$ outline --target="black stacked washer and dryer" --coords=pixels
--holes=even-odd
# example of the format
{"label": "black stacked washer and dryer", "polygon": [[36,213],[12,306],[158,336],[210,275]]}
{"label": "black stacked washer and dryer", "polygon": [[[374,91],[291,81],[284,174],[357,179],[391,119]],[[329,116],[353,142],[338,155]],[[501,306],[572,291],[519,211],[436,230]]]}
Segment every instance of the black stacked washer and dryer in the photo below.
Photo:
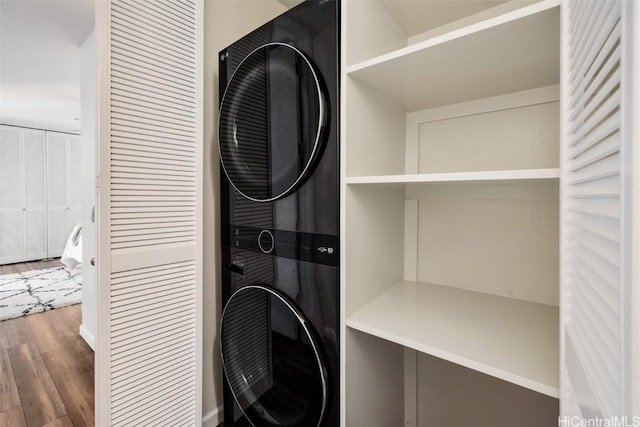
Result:
{"label": "black stacked washer and dryer", "polygon": [[220,52],[220,114],[218,126],[219,152],[221,160],[222,258],[222,293],[221,350],[224,373],[224,427],[263,426],[314,427],[339,425],[339,186],[338,101],[339,75],[339,3],[334,0],[307,0],[244,37]]}

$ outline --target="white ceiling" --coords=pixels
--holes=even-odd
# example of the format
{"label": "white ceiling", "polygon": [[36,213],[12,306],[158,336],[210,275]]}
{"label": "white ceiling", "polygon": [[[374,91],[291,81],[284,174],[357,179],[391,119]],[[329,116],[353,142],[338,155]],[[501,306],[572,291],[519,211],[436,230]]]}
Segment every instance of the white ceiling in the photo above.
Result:
{"label": "white ceiling", "polygon": [[80,131],[80,114],[80,47],[94,28],[94,2],[90,0],[0,0],[0,123],[63,131]]}

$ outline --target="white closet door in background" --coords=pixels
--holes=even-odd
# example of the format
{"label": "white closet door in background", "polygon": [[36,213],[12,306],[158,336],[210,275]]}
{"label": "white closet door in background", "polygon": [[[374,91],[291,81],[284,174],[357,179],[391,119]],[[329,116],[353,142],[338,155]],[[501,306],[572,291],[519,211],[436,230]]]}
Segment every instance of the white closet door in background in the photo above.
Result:
{"label": "white closet door in background", "polygon": [[21,170],[22,158],[21,141],[22,137],[20,129],[7,126],[0,126],[0,264],[24,261],[24,217],[22,206],[23,175]]}
{"label": "white closet door in background", "polygon": [[63,251],[69,234],[68,231],[68,167],[67,147],[68,135],[66,134],[51,132],[47,132],[47,190],[48,212],[48,224],[47,231],[48,253],[48,257],[60,257]]}
{"label": "white closet door in background", "polygon": [[45,155],[45,132],[41,130],[24,129],[23,133],[24,185],[25,247],[25,260],[39,260],[47,257],[46,220]]}
{"label": "white closet door in background", "polygon": [[202,424],[201,389],[202,347],[202,156],[202,1],[194,0],[141,2],[137,0],[100,1],[97,22],[99,85],[99,252],[99,321],[97,350],[97,425],[118,427],[132,425],[198,426]]}
{"label": "white closet door in background", "polygon": [[637,301],[638,285],[634,270],[638,254],[634,252],[634,235],[638,220],[633,207],[634,179],[637,173],[632,164],[639,154],[633,150],[638,141],[634,128],[638,118],[634,81],[638,75],[638,70],[633,70],[633,53],[632,34],[638,23],[633,24],[634,2],[619,0],[572,0],[563,3],[563,96],[562,191],[561,386],[561,417],[576,417],[590,419],[637,415],[640,410],[632,388],[640,382],[638,371],[639,357],[633,350],[639,339],[633,328],[638,325],[634,295]]}
{"label": "white closet door in background", "polygon": [[69,235],[75,226],[80,223],[81,219],[82,199],[82,165],[83,167],[81,150],[82,148],[82,138],[78,135],[70,135],[68,145],[68,160],[69,164],[68,171],[68,206],[67,229],[67,235]]}

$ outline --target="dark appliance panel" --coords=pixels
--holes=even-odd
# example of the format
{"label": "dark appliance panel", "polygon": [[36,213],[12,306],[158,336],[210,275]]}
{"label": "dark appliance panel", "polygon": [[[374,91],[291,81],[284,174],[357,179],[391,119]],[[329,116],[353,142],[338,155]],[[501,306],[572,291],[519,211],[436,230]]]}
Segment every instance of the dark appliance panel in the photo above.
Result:
{"label": "dark appliance panel", "polygon": [[221,323],[221,353],[223,358],[225,427],[276,426],[301,427],[339,427],[340,400],[339,331],[339,146],[338,142],[339,2],[332,0],[307,0],[222,50],[219,55],[221,107],[219,122],[219,152],[221,160],[222,284],[223,317]]}
{"label": "dark appliance panel", "polygon": [[339,235],[338,78],[339,38],[337,30],[339,3],[335,1],[312,1],[307,0],[246,36],[219,53],[220,77],[221,110],[219,130],[220,152],[223,163],[221,174],[223,203],[229,203],[230,209],[223,210],[222,223],[264,228],[334,235]]}

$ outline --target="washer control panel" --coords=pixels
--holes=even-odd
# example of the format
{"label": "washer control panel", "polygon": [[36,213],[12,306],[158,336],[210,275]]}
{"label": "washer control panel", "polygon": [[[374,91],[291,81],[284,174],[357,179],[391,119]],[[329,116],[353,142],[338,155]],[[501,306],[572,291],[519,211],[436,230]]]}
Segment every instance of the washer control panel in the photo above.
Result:
{"label": "washer control panel", "polygon": [[223,227],[223,245],[237,249],[244,250],[315,263],[334,266],[339,266],[339,238],[336,236],[268,229],[229,225]]}

